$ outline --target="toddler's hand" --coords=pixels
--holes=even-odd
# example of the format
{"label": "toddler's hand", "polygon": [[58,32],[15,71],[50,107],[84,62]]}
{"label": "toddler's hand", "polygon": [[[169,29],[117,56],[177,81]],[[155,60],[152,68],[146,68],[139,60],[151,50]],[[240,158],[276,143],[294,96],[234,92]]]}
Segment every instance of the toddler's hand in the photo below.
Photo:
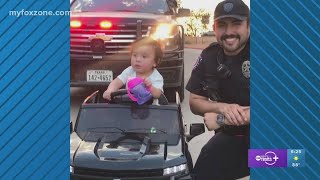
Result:
{"label": "toddler's hand", "polygon": [[151,81],[147,78],[144,79],[144,85],[145,83],[146,87],[151,87],[152,85]]}
{"label": "toddler's hand", "polygon": [[103,94],[103,98],[108,100],[111,101],[111,93],[114,91],[107,89],[109,90],[106,90]]}

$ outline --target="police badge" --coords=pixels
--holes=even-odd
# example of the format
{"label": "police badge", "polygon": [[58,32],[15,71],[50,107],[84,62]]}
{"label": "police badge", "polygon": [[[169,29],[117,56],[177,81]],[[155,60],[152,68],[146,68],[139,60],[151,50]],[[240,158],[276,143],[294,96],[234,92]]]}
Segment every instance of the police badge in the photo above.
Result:
{"label": "police badge", "polygon": [[245,78],[250,78],[250,62],[251,61],[247,60],[243,62],[242,65],[242,74],[243,74]]}
{"label": "police badge", "polygon": [[224,11],[228,13],[233,9],[233,3],[228,3],[224,4]]}

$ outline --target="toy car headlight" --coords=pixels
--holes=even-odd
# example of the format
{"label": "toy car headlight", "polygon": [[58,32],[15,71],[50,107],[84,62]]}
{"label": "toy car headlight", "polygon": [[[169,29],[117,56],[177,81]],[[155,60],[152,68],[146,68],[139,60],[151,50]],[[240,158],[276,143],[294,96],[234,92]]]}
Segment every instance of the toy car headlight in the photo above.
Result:
{"label": "toy car headlight", "polygon": [[70,173],[74,173],[74,167],[70,166]]}
{"label": "toy car headlight", "polygon": [[155,31],[153,32],[151,36],[155,39],[160,40],[162,39],[173,38],[175,33],[174,30],[175,29],[173,25],[164,23],[162,23],[157,26]]}
{"label": "toy car headlight", "polygon": [[163,173],[164,177],[166,175],[170,175],[175,174],[180,172],[184,172],[187,168],[186,164],[182,164],[180,165],[167,168],[164,169]]}

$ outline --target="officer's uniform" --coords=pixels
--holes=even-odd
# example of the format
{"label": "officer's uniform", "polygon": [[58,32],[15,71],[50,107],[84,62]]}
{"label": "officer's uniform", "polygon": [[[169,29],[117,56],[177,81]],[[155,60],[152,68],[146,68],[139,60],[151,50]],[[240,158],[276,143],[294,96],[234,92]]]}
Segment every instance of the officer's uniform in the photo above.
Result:
{"label": "officer's uniform", "polygon": [[[194,94],[210,98],[213,101],[235,104],[239,104],[241,106],[250,106],[250,38],[244,49],[237,56],[225,56],[222,49],[218,43],[213,43],[203,51],[195,64],[189,81],[186,87],[187,90]],[[229,179],[234,179],[250,175],[249,174],[248,161],[249,137],[250,128],[248,124],[245,126],[225,126],[217,130],[216,133],[207,143],[202,149],[196,164],[195,166],[195,170],[198,180]],[[227,76],[223,73],[217,71],[217,67],[222,64],[226,65],[232,76]]]}

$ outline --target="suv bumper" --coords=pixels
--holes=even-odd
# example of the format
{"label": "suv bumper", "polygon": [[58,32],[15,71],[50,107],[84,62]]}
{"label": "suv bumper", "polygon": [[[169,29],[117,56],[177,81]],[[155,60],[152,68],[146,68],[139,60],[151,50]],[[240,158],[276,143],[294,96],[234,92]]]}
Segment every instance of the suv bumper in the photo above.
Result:
{"label": "suv bumper", "polygon": [[147,180],[190,180],[192,179],[190,175],[186,175],[178,177],[166,177],[162,176],[158,177],[128,177],[124,178],[106,177],[92,176],[86,175],[82,175],[70,174],[70,179],[73,180],[142,180],[140,179]]}

